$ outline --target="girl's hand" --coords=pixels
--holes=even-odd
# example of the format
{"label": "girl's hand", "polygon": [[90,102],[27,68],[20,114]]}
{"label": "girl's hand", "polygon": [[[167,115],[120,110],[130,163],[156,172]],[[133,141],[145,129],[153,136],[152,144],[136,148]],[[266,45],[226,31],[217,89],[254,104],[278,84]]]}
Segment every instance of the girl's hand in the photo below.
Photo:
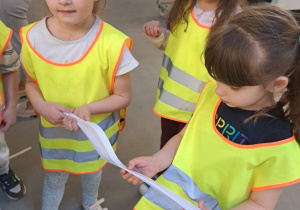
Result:
{"label": "girl's hand", "polygon": [[202,200],[200,200],[198,204],[198,207],[202,210],[210,210],[204,205],[204,201]]}
{"label": "girl's hand", "polygon": [[3,112],[2,121],[0,127],[0,131],[5,132],[16,122],[16,108],[14,107],[6,107]]}
{"label": "girl's hand", "polygon": [[84,119],[86,121],[90,121],[91,112],[89,108],[89,107],[88,103],[87,105],[85,105],[78,107],[74,110],[74,114],[81,118],[82,119]]}
{"label": "girl's hand", "polygon": [[[154,159],[152,156],[147,156],[142,157],[139,157],[131,160],[127,166],[128,169],[136,171],[150,178],[151,178],[156,174],[159,172],[158,167],[158,163]],[[143,181],[121,168],[120,173],[122,176],[122,178],[135,185],[142,183]]]}
{"label": "girl's hand", "polygon": [[152,21],[145,23],[143,26],[143,31],[146,35],[151,37],[153,38],[158,37],[160,36],[162,32],[161,25],[159,21]]}
{"label": "girl's hand", "polygon": [[[90,119],[91,113],[89,109],[88,105],[84,105],[75,109],[73,113],[79,117],[87,121],[91,120]],[[70,131],[77,131],[79,130],[79,126],[77,125],[77,121],[76,119],[69,116],[65,116],[63,120],[63,122],[65,126],[66,129]]]}
{"label": "girl's hand", "polygon": [[77,131],[79,130],[79,126],[77,124],[77,120],[74,118],[69,116],[65,116],[63,120],[63,122],[65,126],[66,129],[70,131]]}
{"label": "girl's hand", "polygon": [[72,110],[61,105],[55,103],[49,102],[44,102],[44,101],[39,104],[39,108],[38,109],[40,114],[49,122],[54,125],[59,126],[64,126],[63,119],[66,117],[63,112],[72,113]]}

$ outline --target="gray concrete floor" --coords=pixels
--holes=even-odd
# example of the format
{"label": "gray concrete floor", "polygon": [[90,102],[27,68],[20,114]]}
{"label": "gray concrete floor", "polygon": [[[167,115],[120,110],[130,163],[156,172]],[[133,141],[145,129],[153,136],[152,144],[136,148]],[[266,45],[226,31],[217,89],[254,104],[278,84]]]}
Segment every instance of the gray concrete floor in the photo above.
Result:
{"label": "gray concrete floor", "polygon": [[[155,19],[164,22],[164,18],[160,16],[155,0],[118,0],[110,1],[108,0],[106,9],[100,16],[106,21],[115,27],[122,31],[133,39],[133,48],[132,52],[134,56],[140,63],[139,67],[131,73],[132,80],[133,98],[127,112],[127,122],[126,127],[119,137],[117,155],[121,161],[125,164],[132,158],[143,155],[151,155],[159,149],[160,126],[160,119],[151,111],[155,101],[156,87],[159,76],[160,67],[163,53],[155,49],[143,34],[141,30],[143,24],[148,21]],[[23,198],[17,201],[13,201],[9,199],[0,190],[0,206],[1,210],[37,210],[41,208],[41,196],[44,173],[40,164],[40,157],[38,141],[38,119],[18,119],[17,123],[8,131],[6,137],[12,155],[28,147],[33,147],[29,151],[15,158],[11,159],[10,165],[27,186],[27,195]],[[114,166],[108,164],[103,171],[102,181],[99,191],[99,198],[104,197],[105,201],[104,206],[112,210],[130,210],[136,204],[140,197],[137,191],[137,187],[123,181],[119,173],[119,169]],[[65,210],[81,210],[81,190],[80,181],[78,176],[71,176],[66,185],[65,194],[61,204],[60,209]],[[300,209],[300,200],[298,199],[300,192],[300,183],[285,189],[275,210],[293,210]],[[47,8],[44,1],[38,0],[33,0],[28,14],[30,22],[38,20],[48,14]]]}

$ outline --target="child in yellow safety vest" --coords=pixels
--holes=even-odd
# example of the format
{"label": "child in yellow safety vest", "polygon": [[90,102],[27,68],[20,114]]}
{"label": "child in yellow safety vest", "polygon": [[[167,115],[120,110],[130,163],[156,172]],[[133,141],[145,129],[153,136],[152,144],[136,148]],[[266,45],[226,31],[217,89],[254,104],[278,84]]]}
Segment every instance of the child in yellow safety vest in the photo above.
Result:
{"label": "child in yellow safety vest", "polygon": [[[175,0],[167,18],[167,29],[162,27],[159,21],[151,21],[144,24],[143,30],[151,42],[159,49],[164,51],[164,53],[156,97],[156,101],[153,110],[155,114],[161,117],[161,130],[160,149],[164,146],[170,138],[178,133],[190,119],[195,107],[198,97],[205,83],[211,79],[205,68],[202,55],[209,33],[220,26],[229,17],[237,13],[245,3],[245,0],[230,0],[226,1],[204,0]],[[143,183],[139,189],[142,195],[147,189]]]}
{"label": "child in yellow safety vest", "polygon": [[46,171],[43,189],[42,210],[57,210],[64,193],[65,184],[70,174],[81,175],[81,180],[83,192],[83,206],[85,210],[99,209],[103,199],[97,200],[102,168],[107,164],[98,154],[86,136],[78,127],[74,118],[65,116],[64,112],[73,113],[83,119],[95,123],[104,130],[112,145],[115,150],[118,135],[125,125],[125,109],[131,101],[131,93],[130,72],[139,64],[130,53],[132,40],[124,34],[105,22],[95,15],[100,3],[105,4],[105,1],[89,0],[45,0],[52,15],[32,24],[22,28],[20,33],[22,41],[21,61],[27,74],[26,91],[29,99],[40,116],[40,132],[39,136],[42,160],[42,166]]}
{"label": "child in yellow safety vest", "polygon": [[[203,209],[229,209],[240,210],[249,209],[270,209],[274,208],[284,187],[300,182],[300,107],[300,29],[293,15],[289,12],[270,5],[258,5],[246,8],[240,13],[230,18],[224,25],[211,33],[204,54],[206,67],[210,75],[215,79],[207,83],[200,94],[194,113],[190,121],[179,134],[175,135],[160,151],[150,157],[139,157],[129,161],[128,168],[138,171],[150,177],[160,171],[167,169],[156,181]],[[159,193],[151,187],[135,207],[136,210],[158,209],[177,210],[183,209]],[[122,178],[136,185],[142,181],[121,169]],[[275,97],[276,93],[282,93]]]}
{"label": "child in yellow safety vest", "polygon": [[205,82],[211,79],[205,68],[201,55],[204,49],[208,35],[213,28],[218,28],[229,17],[237,13],[244,4],[243,0],[216,1],[212,0],[208,1],[198,0],[175,0],[167,19],[167,29],[163,29],[159,21],[151,21],[144,24],[143,31],[154,45],[160,50],[164,50],[164,54],[158,87],[156,104],[153,109],[154,113],[161,117],[162,134],[161,137],[161,149],[169,139],[180,131],[189,120],[195,107],[198,96]]}

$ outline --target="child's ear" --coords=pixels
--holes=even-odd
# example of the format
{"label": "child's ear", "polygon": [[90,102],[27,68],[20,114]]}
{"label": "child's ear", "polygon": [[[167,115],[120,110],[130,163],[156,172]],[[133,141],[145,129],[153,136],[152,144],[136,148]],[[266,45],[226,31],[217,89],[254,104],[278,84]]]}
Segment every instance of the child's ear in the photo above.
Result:
{"label": "child's ear", "polygon": [[288,84],[288,78],[284,76],[279,76],[281,77],[277,77],[276,79],[269,83],[269,85],[267,87],[268,91],[273,92],[278,92],[284,89]]}

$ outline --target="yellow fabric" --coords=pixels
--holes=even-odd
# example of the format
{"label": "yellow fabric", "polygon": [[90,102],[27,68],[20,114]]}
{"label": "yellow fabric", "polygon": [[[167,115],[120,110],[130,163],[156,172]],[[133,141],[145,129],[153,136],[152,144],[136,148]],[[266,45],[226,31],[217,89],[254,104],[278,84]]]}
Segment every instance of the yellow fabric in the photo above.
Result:
{"label": "yellow fabric", "polygon": [[[188,19],[188,26],[186,32],[186,23],[184,22],[178,25],[174,33],[170,33],[165,51],[165,53],[171,60],[174,66],[182,70],[188,74],[200,80],[205,82],[211,79],[204,65],[203,52],[205,48],[206,40],[210,30],[209,28],[199,25],[193,18],[190,12]],[[183,99],[190,102],[196,103],[199,93],[188,88],[169,78],[169,75],[166,69],[162,67],[160,75],[160,79],[164,81],[163,88],[170,93]],[[157,99],[154,108],[155,113],[160,116],[182,122],[188,122],[192,114],[192,112],[177,109],[159,100],[160,91],[158,88],[156,97]]]}
{"label": "yellow fabric", "polygon": [[[217,200],[221,209],[224,210],[229,209],[248,199],[250,195],[251,191],[256,191],[291,185],[300,181],[300,150],[298,142],[293,138],[272,143],[239,146],[227,140],[215,129],[215,112],[220,102],[218,97],[215,93],[216,82],[210,82],[204,88],[201,94],[194,113],[177,152],[172,164],[183,172],[189,177],[193,179],[199,189]],[[165,179],[164,177],[160,177],[157,182],[162,184],[176,193],[186,198],[186,195],[178,185]],[[137,204],[136,209],[146,210],[161,209],[144,198]]]}
{"label": "yellow fabric", "polygon": [[[174,183],[170,182],[167,180],[162,176],[161,176],[155,181],[157,182],[164,186],[167,186],[168,189],[174,192],[175,192],[182,197],[187,200],[194,204],[195,206],[199,205],[196,203],[192,200],[183,192],[181,188],[177,188],[179,187]],[[144,197],[142,197],[136,205],[134,209],[139,210],[161,210],[164,209],[160,207],[153,203],[149,200]]]}
{"label": "yellow fabric", "polygon": [[1,58],[3,52],[7,46],[8,43],[11,37],[12,30],[10,28],[6,27],[6,26],[0,19],[0,53],[1,51],[0,58]]}
{"label": "yellow fabric", "polygon": [[[78,174],[93,173],[100,170],[101,169],[105,166],[107,162],[103,159],[101,158],[96,161],[85,162],[83,167],[82,163],[78,163],[70,160],[64,160],[62,165],[62,163],[61,160],[49,159],[42,159],[43,167],[45,170],[56,171],[62,171],[74,174]],[[117,143],[116,143],[113,145],[112,146],[115,152],[117,145]],[[100,169],[99,167],[95,168],[95,165],[100,166]],[[47,166],[47,168],[44,167]]]}
{"label": "yellow fabric", "polygon": [[[69,108],[74,108],[97,101],[101,100],[108,97],[112,94],[115,74],[118,65],[125,46],[131,49],[132,40],[125,35],[108,24],[102,21],[102,31],[100,28],[100,34],[96,38],[86,54],[78,61],[68,64],[58,64],[48,61],[38,54],[31,46],[27,38],[28,32],[36,23],[30,25],[22,28],[21,34],[22,42],[22,48],[21,57],[22,63],[29,77],[38,84],[45,101],[60,104]],[[62,160],[42,160],[44,169],[61,170],[68,168],[69,173],[87,173],[98,170],[106,163],[101,157],[99,160],[92,163],[85,162],[81,164],[72,163]],[[44,138],[40,134],[40,143],[42,148],[65,149],[76,151],[85,152],[95,150],[89,141],[73,141],[69,139],[54,139],[49,140]],[[97,124],[110,115],[111,113],[91,115],[91,121]],[[119,130],[119,123],[117,122],[106,130],[106,134],[109,138]],[[48,122],[41,116],[41,123],[44,128],[56,127]],[[120,119],[125,119],[125,111],[120,111]]]}

